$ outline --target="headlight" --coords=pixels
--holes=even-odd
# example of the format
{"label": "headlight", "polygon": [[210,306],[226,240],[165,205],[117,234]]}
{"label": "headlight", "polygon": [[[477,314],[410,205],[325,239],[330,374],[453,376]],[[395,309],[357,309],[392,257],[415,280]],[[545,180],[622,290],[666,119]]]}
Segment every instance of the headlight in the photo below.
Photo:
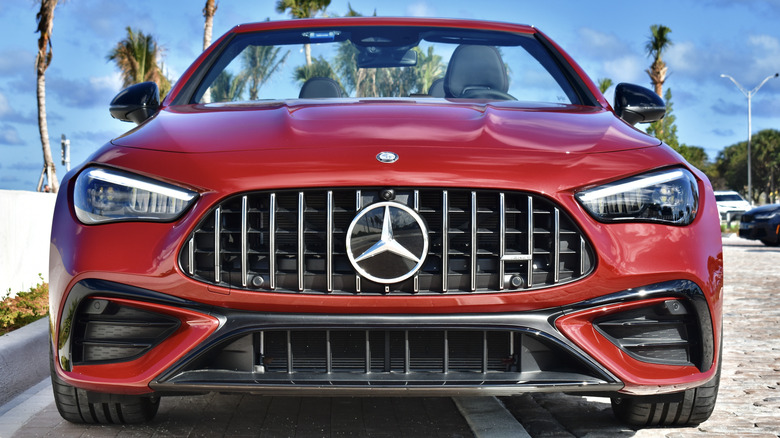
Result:
{"label": "headlight", "polygon": [[576,198],[595,219],[605,222],[626,222],[630,221],[647,222],[658,222],[679,225],[689,225],[696,216],[698,205],[698,189],[696,181],[692,174],[684,169],[673,169],[640,175],[576,193]]}
{"label": "headlight", "polygon": [[172,221],[179,217],[194,201],[197,193],[173,185],[118,170],[98,168],[90,168],[81,173],[77,178],[74,191],[74,204],[76,216],[85,224],[93,224],[118,221]]}
{"label": "headlight", "polygon": [[767,220],[772,219],[778,215],[778,211],[771,211],[767,212],[763,212],[759,213],[753,215],[754,219],[763,220]]}

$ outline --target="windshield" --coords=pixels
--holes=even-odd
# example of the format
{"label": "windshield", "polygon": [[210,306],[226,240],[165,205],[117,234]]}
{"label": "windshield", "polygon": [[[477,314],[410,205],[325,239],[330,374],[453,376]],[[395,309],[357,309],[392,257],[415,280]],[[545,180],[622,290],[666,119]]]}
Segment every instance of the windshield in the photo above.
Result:
{"label": "windshield", "polygon": [[746,202],[740,195],[736,194],[717,194],[716,197],[716,201],[719,202]]}
{"label": "windshield", "polygon": [[567,77],[542,43],[533,35],[467,29],[387,26],[345,26],[341,27],[272,31],[238,34],[225,44],[194,93],[191,103],[202,103],[294,99],[361,98],[428,98],[510,100],[564,104],[580,104],[578,95]]}

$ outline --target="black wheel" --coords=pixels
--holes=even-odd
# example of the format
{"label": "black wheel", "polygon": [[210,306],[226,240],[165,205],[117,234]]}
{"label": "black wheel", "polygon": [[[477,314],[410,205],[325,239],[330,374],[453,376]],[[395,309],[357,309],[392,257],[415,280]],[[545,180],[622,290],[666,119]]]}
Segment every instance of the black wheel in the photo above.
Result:
{"label": "black wheel", "polygon": [[780,246],[780,237],[779,237],[775,240],[777,241],[761,240],[761,242],[766,246],[771,247],[775,247]]}
{"label": "black wheel", "polygon": [[694,426],[707,420],[713,412],[719,387],[720,371],[720,366],[718,372],[710,382],[699,387],[685,391],[660,401],[658,397],[650,396],[637,396],[613,397],[611,401],[613,412],[618,419],[630,425],[646,427],[659,426]]}
{"label": "black wheel", "polygon": [[114,398],[121,401],[112,400],[108,402],[89,402],[87,391],[70,385],[65,382],[57,376],[52,364],[51,377],[55,403],[60,414],[64,419],[72,423],[123,424],[135,424],[149,421],[155,417],[159,407],[159,397],[123,396],[107,396],[101,397],[107,400]]}

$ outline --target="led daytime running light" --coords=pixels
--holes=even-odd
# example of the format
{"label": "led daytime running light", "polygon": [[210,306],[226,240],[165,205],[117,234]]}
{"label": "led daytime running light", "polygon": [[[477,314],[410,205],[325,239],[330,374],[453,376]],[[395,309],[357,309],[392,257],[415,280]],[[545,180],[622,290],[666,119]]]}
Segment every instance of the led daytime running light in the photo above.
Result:
{"label": "led daytime running light", "polygon": [[196,196],[192,193],[174,188],[150,183],[145,181],[127,177],[114,173],[110,173],[102,169],[97,169],[90,172],[90,178],[118,185],[128,187],[132,187],[149,192],[156,193],[183,201],[188,203]]}
{"label": "led daytime running light", "polygon": [[684,175],[681,170],[675,170],[666,173],[650,176],[640,179],[598,189],[582,193],[579,199],[583,202],[592,202],[602,198],[617,195],[621,193],[629,192],[644,188],[669,182],[682,178]]}

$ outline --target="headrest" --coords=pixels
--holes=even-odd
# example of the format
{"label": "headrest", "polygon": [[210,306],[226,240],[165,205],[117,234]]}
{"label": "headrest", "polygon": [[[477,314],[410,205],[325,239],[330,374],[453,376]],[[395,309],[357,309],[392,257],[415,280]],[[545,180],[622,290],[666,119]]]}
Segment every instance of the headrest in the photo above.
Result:
{"label": "headrest", "polygon": [[341,97],[341,87],[338,82],[333,79],[325,77],[312,77],[305,82],[302,87],[299,94],[299,98],[337,98]]}
{"label": "headrest", "polygon": [[508,81],[506,69],[500,54],[494,46],[469,45],[459,45],[451,57],[445,77],[444,87],[447,97],[461,97],[471,89],[493,90],[503,93],[508,92]]}

